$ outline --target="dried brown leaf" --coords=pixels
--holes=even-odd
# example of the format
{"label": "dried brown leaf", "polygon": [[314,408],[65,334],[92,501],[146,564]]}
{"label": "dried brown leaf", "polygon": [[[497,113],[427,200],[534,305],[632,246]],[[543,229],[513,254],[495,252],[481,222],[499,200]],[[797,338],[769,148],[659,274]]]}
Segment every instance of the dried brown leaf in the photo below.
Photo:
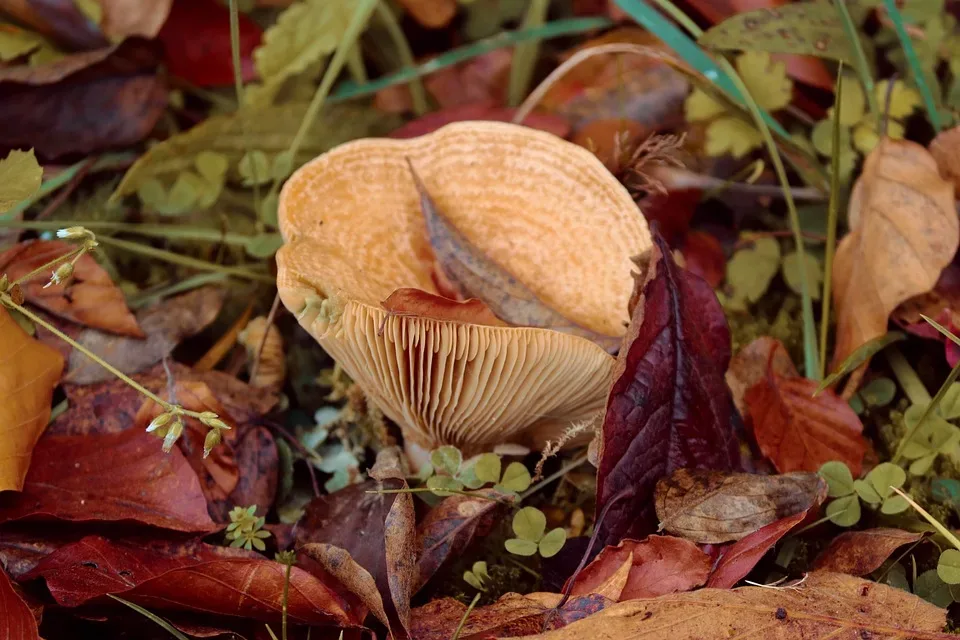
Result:
{"label": "dried brown leaf", "polygon": [[851,531],[842,533],[832,540],[829,545],[816,559],[813,566],[815,570],[831,571],[859,576],[864,576],[879,568],[896,549],[902,546],[919,540],[923,534],[891,528],[875,528],[859,531]]}
{"label": "dried brown leaf", "polygon": [[953,128],[939,133],[930,144],[929,150],[936,162],[942,177],[947,180],[952,182],[956,191],[960,191],[960,125]]}
{"label": "dried brown leaf", "polygon": [[732,358],[725,377],[732,394],[735,405],[742,416],[748,415],[744,396],[747,390],[765,377],[769,368],[777,375],[785,377],[799,376],[797,369],[782,343],[776,339],[768,336],[764,336],[756,339],[744,347]]}
{"label": "dried brown leaf", "polygon": [[681,469],[657,483],[655,498],[657,515],[661,522],[661,529],[698,543],[719,543],[738,540],[779,519],[807,510],[813,505],[822,503],[826,496],[826,483],[815,474],[799,472],[773,476]]}
{"label": "dried brown leaf", "polygon": [[239,342],[246,348],[248,368],[253,375],[254,362],[256,365],[255,376],[249,380],[252,387],[266,388],[278,393],[283,386],[286,379],[286,355],[282,337],[278,328],[272,323],[268,325],[266,317],[253,318],[239,334]]}

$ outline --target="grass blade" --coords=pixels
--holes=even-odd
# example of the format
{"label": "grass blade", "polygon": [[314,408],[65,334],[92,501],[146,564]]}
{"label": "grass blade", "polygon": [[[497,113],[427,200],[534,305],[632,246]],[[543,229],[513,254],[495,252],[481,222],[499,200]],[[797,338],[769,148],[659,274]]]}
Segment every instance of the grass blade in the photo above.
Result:
{"label": "grass blade", "polygon": [[189,640],[189,638],[174,627],[169,622],[146,609],[138,605],[111,594],[106,595],[146,617],[167,631],[172,635],[179,640]]}
{"label": "grass blade", "polygon": [[[822,304],[820,334],[820,374],[821,378],[825,375],[827,358],[827,343],[831,305],[833,260],[836,246],[836,233],[839,203],[839,189],[840,123],[840,119],[836,116],[833,123],[830,193],[828,207],[827,240],[826,239],[824,277],[821,300]],[[842,93],[843,63],[841,62],[838,69],[835,93],[835,104],[841,104]]]}
{"label": "grass blade", "polygon": [[[529,89],[539,52],[539,40],[532,40],[516,46],[513,55],[508,87],[508,104],[513,107],[518,106]],[[524,29],[534,28],[544,24],[550,0],[532,0],[526,12],[522,25]]]}
{"label": "grass blade", "polygon": [[916,85],[922,96],[929,119],[936,132],[940,132],[942,127],[936,102],[933,93],[926,81],[921,64],[905,27],[902,16],[896,6],[894,0],[884,0],[884,5],[890,19],[893,24],[907,61],[911,69]]}
{"label": "grass blade", "polygon": [[960,363],[959,361],[944,381],[940,388],[927,406],[920,418],[907,432],[899,444],[892,460],[893,464],[898,464],[902,458],[903,452],[907,445],[910,443],[920,427],[931,413],[936,409],[951,386],[960,376]]}
{"label": "grass blade", "polygon": [[931,318],[923,314],[920,314],[925,321],[936,329],[943,335],[952,341],[956,345],[960,346],[960,339],[948,329]]}
{"label": "grass blade", "polygon": [[861,346],[852,353],[840,364],[838,368],[823,380],[815,392],[814,396],[836,383],[839,379],[855,370],[874,355],[892,343],[906,339],[906,335],[900,332],[893,331],[882,336],[871,340]]}
{"label": "grass blade", "polygon": [[[834,3],[856,63],[856,70],[868,102],[871,111],[876,117],[880,113],[874,91],[874,83],[862,44],[856,27],[851,16],[845,0],[839,0]],[[840,99],[838,94],[835,100],[836,107],[839,114]],[[835,120],[839,120],[838,116]]]}

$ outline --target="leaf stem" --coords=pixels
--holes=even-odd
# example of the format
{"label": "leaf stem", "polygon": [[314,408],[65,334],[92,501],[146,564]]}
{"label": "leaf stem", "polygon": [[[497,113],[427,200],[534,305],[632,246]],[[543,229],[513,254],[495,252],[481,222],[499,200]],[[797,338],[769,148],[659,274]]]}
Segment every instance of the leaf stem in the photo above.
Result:
{"label": "leaf stem", "polygon": [[[834,4],[836,8],[848,42],[855,59],[855,68],[867,99],[870,111],[874,116],[879,118],[880,113],[874,91],[874,84],[866,57],[856,26],[853,21],[845,0],[837,0]],[[840,105],[839,95],[835,101],[836,106],[836,116],[839,120]]]}
{"label": "leaf stem", "polygon": [[105,594],[109,597],[117,601],[142,615],[155,623],[179,640],[191,640],[166,620],[144,608],[138,605],[121,598],[113,594]]}
{"label": "leaf stem", "polygon": [[11,286],[14,285],[22,284],[43,272],[50,270],[55,266],[72,258],[77,257],[87,252],[88,248],[84,246],[76,248],[69,252],[53,259],[10,283]]}
{"label": "leaf stem", "polygon": [[[415,69],[416,63],[409,43],[400,25],[389,6],[384,2],[378,2],[376,8],[377,15],[383,24],[395,46],[405,71]],[[419,117],[429,112],[429,105],[423,83],[419,76],[412,77],[408,84],[414,111]]]}
{"label": "leaf stem", "polygon": [[474,597],[461,619],[459,624],[452,637],[451,640],[458,640],[469,616],[479,601],[481,594],[478,592]]}
{"label": "leaf stem", "polygon": [[282,595],[282,609],[281,636],[282,640],[288,640],[288,612],[289,592],[290,578],[293,564],[285,563],[285,568],[284,583]]}
{"label": "leaf stem", "polygon": [[[239,15],[237,0],[228,0],[230,19],[230,36],[232,65],[238,110],[244,109],[244,90],[240,47],[239,26]],[[256,163],[251,161],[250,164],[253,183],[255,210],[259,215],[261,209],[260,183],[258,179]],[[247,118],[240,118],[241,121],[244,153],[248,155],[251,151],[247,122]]]}
{"label": "leaf stem", "polygon": [[891,346],[884,353],[890,367],[904,392],[912,404],[919,405],[928,404],[931,400],[931,396],[915,371],[907,361],[900,350],[895,346]]}
{"label": "leaf stem", "polygon": [[[826,375],[827,349],[831,305],[833,261],[836,247],[836,236],[839,202],[839,187],[840,125],[838,116],[834,121],[833,128],[831,166],[831,181],[828,208],[827,235],[825,254],[824,279],[822,293],[822,305],[820,323],[820,380]],[[835,95],[835,103],[839,105],[842,97],[842,81],[843,63],[841,62],[838,68]]]}

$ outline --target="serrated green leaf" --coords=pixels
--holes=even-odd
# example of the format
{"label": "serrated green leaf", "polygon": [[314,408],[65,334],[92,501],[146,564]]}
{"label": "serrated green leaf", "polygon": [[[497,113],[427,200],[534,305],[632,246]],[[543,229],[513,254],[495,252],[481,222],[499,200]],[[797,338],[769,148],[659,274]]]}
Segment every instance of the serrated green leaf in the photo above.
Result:
{"label": "serrated green leaf", "polygon": [[901,467],[892,463],[886,462],[880,464],[875,467],[867,474],[866,479],[881,499],[885,499],[893,493],[891,487],[901,488],[906,480],[906,474]]}
{"label": "serrated green leaf", "polygon": [[858,495],[851,495],[835,499],[826,505],[826,514],[830,521],[838,526],[845,527],[849,527],[854,525],[860,520],[861,514],[861,509]]}
{"label": "serrated green leaf", "polygon": [[818,475],[826,481],[828,488],[828,496],[833,498],[852,495],[855,491],[853,478],[849,468],[843,462],[837,461],[830,461],[823,464],[818,471]]}
{"label": "serrated green leaf", "polygon": [[936,569],[931,569],[920,574],[915,581],[914,586],[914,594],[930,603],[943,608],[947,607],[952,603],[953,599],[948,585],[940,578]]}
{"label": "serrated green leaf", "polygon": [[518,538],[536,543],[543,537],[546,526],[546,517],[541,510],[531,507],[522,507],[515,515],[513,519],[512,526],[514,532]]}
{"label": "serrated green leaf", "polygon": [[938,563],[937,570],[937,574],[944,583],[952,585],[960,583],[960,550],[952,549],[946,549],[941,554]]}
{"label": "serrated green leaf", "polygon": [[[150,148],[127,172],[107,204],[115,205],[125,196],[136,193],[142,184],[152,178],[171,181],[182,172],[193,169],[196,156],[205,150],[225,155],[234,172],[245,152],[247,139],[251,147],[269,154],[281,153],[289,147],[306,112],[306,103],[294,103],[257,110],[246,109],[230,115],[212,117],[186,132],[174,136]],[[339,105],[326,107],[307,132],[293,165],[299,166],[308,160],[346,141],[385,134],[398,126],[399,118],[381,113],[373,108],[348,105]],[[244,138],[244,126],[249,134]]]}
{"label": "serrated green leaf", "polygon": [[862,87],[859,82],[851,77],[845,76],[839,109],[836,103],[828,110],[828,120],[833,120],[835,114],[839,111],[839,124],[843,127],[849,127],[859,122],[864,116],[867,110],[867,101]]}
{"label": "serrated green leaf", "polygon": [[753,246],[742,249],[735,253],[727,264],[726,269],[726,283],[732,291],[733,298],[755,303],[766,293],[771,281],[776,274],[780,266],[780,250],[778,242],[774,238],[764,237],[754,241]]}
{"label": "serrated green leaf", "polygon": [[[853,144],[856,149],[862,153],[866,154],[870,153],[879,142],[880,138],[880,125],[878,120],[875,116],[868,114],[853,128],[852,137]],[[886,131],[887,137],[894,139],[903,139],[905,132],[904,125],[894,120],[887,120]]]}
{"label": "serrated green leaf", "polygon": [[[828,157],[832,157],[833,149],[833,129],[835,121],[831,118],[826,118],[816,123],[811,132],[811,141],[816,151],[822,155]],[[851,130],[847,127],[841,126],[840,133],[840,149],[852,149],[851,145],[852,143]]]}
{"label": "serrated green leaf", "polygon": [[684,103],[684,108],[685,118],[688,122],[705,121],[722,114],[727,111],[723,104],[701,89],[695,88],[686,99]]}
{"label": "serrated green leaf", "polygon": [[[901,80],[895,80],[890,97],[889,110],[889,117],[900,119],[907,117],[922,104],[922,99],[918,91],[908,86]],[[890,80],[882,80],[875,84],[875,95],[878,104],[885,104]]]}
{"label": "serrated green leaf", "polygon": [[[843,61],[853,66],[856,60],[840,19],[831,3],[823,2],[802,2],[777,7],[773,9],[763,9],[736,14],[705,32],[697,41],[703,46],[716,49],[730,49],[800,54]],[[855,21],[861,22],[867,9],[880,3],[872,0],[847,0],[847,5]]]}
{"label": "serrated green leaf", "polygon": [[430,459],[432,465],[435,470],[444,472],[450,476],[456,475],[459,470],[462,463],[462,453],[455,447],[447,445],[438,448],[432,451]]}
{"label": "serrated green leaf", "polygon": [[563,547],[566,541],[566,531],[562,528],[555,528],[542,537],[538,545],[540,554],[544,558],[550,558],[557,554]]}
{"label": "serrated green leaf", "polygon": [[33,149],[28,151],[12,150],[4,159],[0,160],[0,213],[6,212],[22,201],[33,195],[40,187],[42,181],[43,171],[36,159]]}
{"label": "serrated green leaf", "polygon": [[905,333],[893,331],[869,341],[864,344],[853,352],[841,363],[839,367],[822,381],[816,392],[816,394],[831,386],[844,376],[856,369],[884,348],[892,343],[906,339]]}
{"label": "serrated green leaf", "polygon": [[512,554],[522,556],[534,556],[538,551],[538,544],[529,540],[511,538],[505,541],[505,549]]}
{"label": "serrated green leaf", "polygon": [[723,116],[708,124],[704,152],[708,155],[714,157],[729,154],[736,158],[740,158],[752,150],[760,147],[763,142],[762,134],[750,124],[734,116]]}
{"label": "serrated green leaf", "polygon": [[873,506],[877,506],[881,504],[883,499],[876,490],[871,483],[859,479],[854,481],[854,488],[857,495],[865,502]]}
{"label": "serrated green leaf", "polygon": [[531,483],[531,476],[528,469],[522,463],[516,462],[512,462],[507,467],[499,484],[499,486],[506,490],[519,493],[528,489]]}
{"label": "serrated green leaf", "polygon": [[499,456],[493,453],[485,453],[476,462],[474,466],[475,473],[478,479],[484,483],[496,483],[500,478],[502,462]]}
{"label": "serrated green leaf", "polygon": [[867,405],[873,407],[883,407],[889,404],[896,395],[897,387],[895,382],[889,378],[883,377],[872,380],[859,391],[859,394]]}
{"label": "serrated green leaf", "polygon": [[750,50],[736,57],[736,68],[748,90],[750,94],[761,108],[772,111],[785,107],[791,101],[793,84],[786,72],[786,64],[781,61],[773,61],[767,52]]}
{"label": "serrated green leaf", "polygon": [[279,248],[283,245],[283,239],[281,235],[274,233],[273,234],[265,233],[252,238],[246,245],[245,250],[249,256],[260,259],[268,258],[274,255]]}
{"label": "serrated green leaf", "polygon": [[[821,262],[809,252],[804,252],[807,283],[811,287],[810,294],[812,300],[819,300],[821,296],[821,284],[823,280],[823,268]],[[795,251],[783,257],[782,271],[785,282],[796,293],[801,294],[801,265],[800,254]]]}

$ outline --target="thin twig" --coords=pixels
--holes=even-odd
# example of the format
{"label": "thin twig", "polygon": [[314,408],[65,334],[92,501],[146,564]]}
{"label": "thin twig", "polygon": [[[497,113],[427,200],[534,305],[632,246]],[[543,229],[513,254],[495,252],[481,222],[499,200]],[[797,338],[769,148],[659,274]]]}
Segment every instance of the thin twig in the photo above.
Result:
{"label": "thin twig", "polygon": [[481,593],[477,593],[465,612],[451,640],[458,640],[468,618],[481,597]]}

